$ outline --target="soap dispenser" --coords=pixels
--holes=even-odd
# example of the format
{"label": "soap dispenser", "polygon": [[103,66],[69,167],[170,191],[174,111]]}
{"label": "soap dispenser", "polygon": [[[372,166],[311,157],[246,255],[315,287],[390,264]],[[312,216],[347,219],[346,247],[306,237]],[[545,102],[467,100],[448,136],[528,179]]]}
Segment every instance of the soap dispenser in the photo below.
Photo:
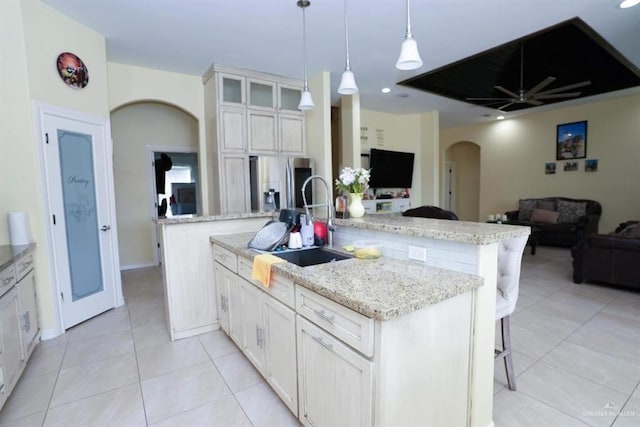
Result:
{"label": "soap dispenser", "polygon": [[307,220],[306,215],[302,214],[300,216],[300,223],[301,225],[300,232],[302,239],[302,245],[305,247],[313,246],[314,242],[314,227],[313,223],[311,219]]}

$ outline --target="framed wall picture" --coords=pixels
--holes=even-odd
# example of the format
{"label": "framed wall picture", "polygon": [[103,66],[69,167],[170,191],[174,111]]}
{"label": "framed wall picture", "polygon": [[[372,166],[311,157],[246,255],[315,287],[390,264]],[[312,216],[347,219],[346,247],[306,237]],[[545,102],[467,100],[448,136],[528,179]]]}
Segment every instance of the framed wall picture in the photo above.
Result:
{"label": "framed wall picture", "polygon": [[576,122],[557,125],[556,148],[556,160],[566,160],[586,158],[587,146],[587,121],[579,121],[581,122]]}
{"label": "framed wall picture", "polygon": [[546,163],[545,164],[545,174],[556,174],[556,162],[548,162]]}

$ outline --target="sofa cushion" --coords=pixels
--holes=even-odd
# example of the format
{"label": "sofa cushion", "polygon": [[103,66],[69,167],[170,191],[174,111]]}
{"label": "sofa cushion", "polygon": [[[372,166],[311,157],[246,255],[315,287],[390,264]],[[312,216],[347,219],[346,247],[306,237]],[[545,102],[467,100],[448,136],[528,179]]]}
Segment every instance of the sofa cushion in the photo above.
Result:
{"label": "sofa cushion", "polygon": [[518,221],[529,221],[531,216],[532,211],[537,207],[537,199],[519,199],[519,206]]}
{"label": "sofa cushion", "polygon": [[559,223],[573,223],[577,222],[580,218],[586,215],[586,202],[574,202],[562,200],[557,200],[557,206],[559,214]]}
{"label": "sofa cushion", "polygon": [[550,210],[538,209],[534,209],[531,214],[531,219],[530,217],[531,222],[547,223],[554,224],[558,222],[559,212],[554,211]]}

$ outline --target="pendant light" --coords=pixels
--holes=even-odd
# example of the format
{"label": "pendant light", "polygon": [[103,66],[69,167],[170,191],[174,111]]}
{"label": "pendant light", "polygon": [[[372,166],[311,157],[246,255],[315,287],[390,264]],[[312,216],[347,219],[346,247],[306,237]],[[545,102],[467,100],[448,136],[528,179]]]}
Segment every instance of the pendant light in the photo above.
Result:
{"label": "pendant light", "polygon": [[347,0],[344,0],[344,12],[345,34],[345,43],[346,61],[345,70],[342,75],[341,81],[338,89],[338,93],[344,95],[350,95],[358,93],[358,88],[355,81],[355,76],[351,69],[350,64],[349,51],[348,34],[347,11]]}
{"label": "pendant light", "polygon": [[396,64],[396,68],[402,70],[413,70],[422,66],[423,62],[420,57],[417,46],[417,42],[413,37],[411,30],[410,15],[410,0],[406,0],[407,20],[405,39],[402,44],[400,55]]}
{"label": "pendant light", "polygon": [[304,82],[303,89],[298,107],[301,111],[312,110],[315,106],[311,94],[308,87],[307,72],[307,61],[306,38],[306,29],[305,8],[310,5],[310,0],[298,0],[296,4],[298,7],[302,8],[303,30],[303,48],[304,70]]}

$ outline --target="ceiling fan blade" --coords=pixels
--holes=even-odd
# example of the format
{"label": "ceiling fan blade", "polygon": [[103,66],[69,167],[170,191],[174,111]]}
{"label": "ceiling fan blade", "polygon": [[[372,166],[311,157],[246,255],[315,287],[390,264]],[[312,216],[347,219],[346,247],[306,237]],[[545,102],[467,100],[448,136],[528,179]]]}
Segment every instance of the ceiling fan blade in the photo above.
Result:
{"label": "ceiling fan blade", "polygon": [[525,93],[524,98],[528,98],[540,91],[542,89],[550,84],[556,80],[556,78],[554,77],[549,76],[546,78],[531,89],[527,92]]}
{"label": "ceiling fan blade", "polygon": [[509,101],[513,98],[500,98],[492,97],[489,97],[485,98],[465,98],[465,100],[472,101]]}
{"label": "ceiling fan blade", "polygon": [[507,94],[511,97],[515,99],[518,99],[519,97],[520,96],[500,86],[494,86],[494,88],[503,92]]}
{"label": "ceiling fan blade", "polygon": [[553,94],[555,93],[578,88],[590,85],[592,81],[584,81],[582,82],[573,84],[557,88],[551,89],[546,91],[540,92],[536,95],[546,95]]}
{"label": "ceiling fan blade", "polygon": [[552,99],[559,98],[576,97],[580,96],[581,92],[569,92],[571,93],[553,94],[544,95],[538,94],[532,98],[534,99]]}
{"label": "ceiling fan blade", "polygon": [[508,103],[497,108],[498,110],[502,110],[507,107],[515,103],[511,102],[509,103]]}
{"label": "ceiling fan blade", "polygon": [[537,106],[542,105],[543,105],[543,102],[539,101],[535,99],[529,99],[525,101],[526,103]]}

